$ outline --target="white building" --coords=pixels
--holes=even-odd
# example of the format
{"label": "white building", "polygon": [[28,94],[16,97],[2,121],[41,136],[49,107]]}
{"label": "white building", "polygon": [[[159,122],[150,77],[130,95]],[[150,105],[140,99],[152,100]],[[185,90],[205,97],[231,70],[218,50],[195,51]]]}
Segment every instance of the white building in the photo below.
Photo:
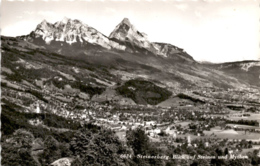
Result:
{"label": "white building", "polygon": [[41,113],[39,105],[39,103],[37,103],[35,112],[39,114],[40,113]]}

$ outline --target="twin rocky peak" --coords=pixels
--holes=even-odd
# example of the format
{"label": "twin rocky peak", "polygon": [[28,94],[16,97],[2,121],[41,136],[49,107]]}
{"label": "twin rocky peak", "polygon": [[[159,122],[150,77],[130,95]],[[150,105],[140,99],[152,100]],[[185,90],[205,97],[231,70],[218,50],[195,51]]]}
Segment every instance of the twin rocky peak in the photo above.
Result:
{"label": "twin rocky peak", "polygon": [[107,49],[113,49],[133,52],[136,51],[132,49],[129,46],[140,48],[159,56],[166,57],[170,56],[171,54],[182,53],[186,53],[181,49],[177,47],[170,44],[160,43],[155,43],[151,42],[147,39],[147,35],[138,31],[130,22],[128,18],[124,18],[116,27],[113,31],[108,37],[104,35],[100,32],[77,19],[73,20],[65,17],[64,19],[53,24],[50,23],[44,20],[36,27],[35,31],[32,31],[29,35],[25,36],[21,36],[22,39],[32,42],[36,39],[40,38],[45,41],[45,44],[50,45],[52,41],[56,41],[65,42],[71,45],[78,42],[83,43],[89,43],[98,45],[103,47]]}

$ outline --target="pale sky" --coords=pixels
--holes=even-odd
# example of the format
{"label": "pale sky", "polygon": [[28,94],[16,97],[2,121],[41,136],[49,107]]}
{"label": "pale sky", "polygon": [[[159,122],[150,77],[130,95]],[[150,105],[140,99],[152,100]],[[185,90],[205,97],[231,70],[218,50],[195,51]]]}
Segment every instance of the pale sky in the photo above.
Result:
{"label": "pale sky", "polygon": [[103,0],[55,0],[51,1],[45,0],[34,0],[7,1],[5,0],[1,2],[1,35],[8,36],[16,36],[29,34],[44,19],[51,23],[62,20],[65,16],[72,19],[78,19],[107,36],[112,32],[115,27],[123,18],[127,17],[130,21],[138,30],[147,34],[149,41],[170,43],[183,49],[188,53],[197,61],[224,62],[247,60],[260,60],[260,56],[259,41],[260,37],[259,32],[259,0],[164,0],[141,0],[137,1]]}

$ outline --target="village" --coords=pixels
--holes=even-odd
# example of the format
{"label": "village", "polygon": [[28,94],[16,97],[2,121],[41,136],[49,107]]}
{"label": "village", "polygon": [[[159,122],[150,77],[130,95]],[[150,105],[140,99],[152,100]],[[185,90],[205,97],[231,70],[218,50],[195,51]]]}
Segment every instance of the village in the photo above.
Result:
{"label": "village", "polygon": [[[228,148],[228,154],[244,154],[251,150],[260,148],[260,130],[259,123],[260,113],[255,104],[239,101],[242,104],[234,104],[237,102],[231,102],[241,99],[238,95],[241,95],[239,91],[233,91],[229,90],[229,93],[233,92],[233,96],[226,97],[226,100],[214,99],[217,95],[223,98],[225,91],[218,90],[218,94],[212,89],[205,89],[193,91],[184,91],[184,94],[195,97],[199,100],[199,104],[186,100],[182,100],[178,102],[162,105],[146,105],[122,104],[112,101],[98,102],[89,100],[89,96],[81,92],[75,93],[69,86],[62,91],[55,87],[42,87],[43,91],[37,88],[31,89],[26,91],[27,86],[23,86],[17,93],[17,88],[2,88],[3,99],[21,106],[25,107],[24,112],[34,112],[40,114],[53,114],[77,121],[83,125],[87,123],[92,123],[98,126],[114,130],[121,141],[126,142],[126,132],[140,127],[144,130],[150,141],[159,143],[160,147],[167,146],[175,146],[183,148],[187,148],[191,147],[196,149],[202,146],[207,148],[221,144],[225,145],[224,147]],[[29,123],[36,125],[44,125],[39,118]],[[15,82],[9,83],[9,87],[15,85]],[[256,102],[254,96],[250,98]],[[42,96],[33,95],[31,94],[41,94]]]}
{"label": "village", "polygon": [[[104,104],[93,102],[85,102],[85,105],[77,108],[68,103],[63,103],[53,100],[47,104],[39,100],[29,106],[27,112],[44,113],[51,113],[81,122],[82,124],[91,122],[97,125],[114,130],[122,141],[126,141],[126,131],[141,127],[149,137],[151,141],[167,145],[184,146],[191,146],[196,149],[199,145],[196,142],[203,139],[207,140],[204,144],[205,147],[213,146],[213,144],[224,142],[232,142],[229,153],[241,153],[242,149],[236,146],[242,142],[249,144],[247,149],[256,149],[260,147],[260,130],[259,123],[252,126],[250,125],[236,124],[236,121],[232,123],[231,119],[245,119],[251,116],[253,117],[260,116],[259,112],[255,113],[244,113],[244,111],[227,111],[229,110],[218,111],[215,106],[210,106],[209,104],[203,105],[197,107],[183,106],[172,108],[164,108],[156,106],[142,106],[138,105],[132,106],[109,105],[108,103]],[[216,139],[218,141],[212,141],[212,139]]]}

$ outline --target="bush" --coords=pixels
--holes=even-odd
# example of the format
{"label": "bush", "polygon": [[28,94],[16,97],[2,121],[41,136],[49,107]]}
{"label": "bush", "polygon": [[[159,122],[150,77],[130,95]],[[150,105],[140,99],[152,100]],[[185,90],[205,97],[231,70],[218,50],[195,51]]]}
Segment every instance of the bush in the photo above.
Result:
{"label": "bush", "polygon": [[90,132],[92,131],[86,128],[82,129],[76,133],[75,134],[71,142],[70,141],[71,149],[71,150],[75,156],[80,156],[80,157],[77,162],[78,163],[83,163],[83,165],[93,165],[91,164],[100,165],[121,165],[123,162],[121,158],[119,157],[120,153],[124,152],[123,147],[121,143],[118,138],[119,137],[116,137],[114,132],[110,130],[101,129],[96,133]]}

